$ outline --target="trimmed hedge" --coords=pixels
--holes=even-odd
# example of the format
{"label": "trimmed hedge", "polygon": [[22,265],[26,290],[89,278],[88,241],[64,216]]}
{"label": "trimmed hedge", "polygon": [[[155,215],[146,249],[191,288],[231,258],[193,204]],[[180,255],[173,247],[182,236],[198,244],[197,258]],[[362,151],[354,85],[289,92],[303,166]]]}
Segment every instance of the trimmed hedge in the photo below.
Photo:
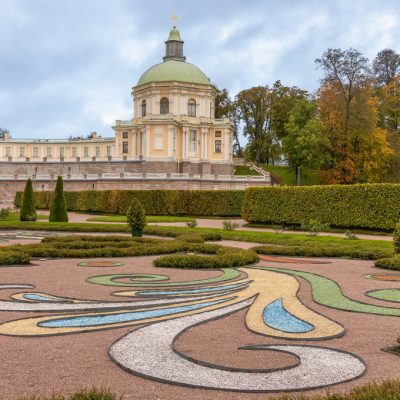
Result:
{"label": "trimmed hedge", "polygon": [[[136,191],[120,190],[98,191],[91,191],[64,192],[67,208],[70,211],[77,211],[95,213],[108,213],[125,215],[132,198],[137,198],[144,206],[146,215],[182,215],[205,216],[219,216],[223,217],[234,216],[240,216],[242,203],[244,198],[244,191],[237,190],[221,191],[185,190],[150,190]],[[51,204],[53,193],[46,191],[34,193],[36,207],[42,209],[48,209]],[[15,200],[15,206],[20,207],[22,203],[22,192],[17,192]]]}
{"label": "trimmed hedge", "polygon": [[399,270],[400,272],[400,254],[396,254],[396,255],[392,257],[382,258],[375,261],[375,266],[381,268],[395,270]]}
{"label": "trimmed hedge", "polygon": [[250,250],[245,250],[227,247],[218,249],[215,254],[209,255],[208,256],[193,254],[173,255],[163,256],[158,258],[153,262],[155,266],[169,268],[195,269],[212,268],[233,268],[255,263],[259,261],[259,258],[256,253]]}
{"label": "trimmed hedge", "polygon": [[400,223],[396,225],[396,228],[394,232],[394,236],[393,238],[395,250],[396,253],[400,253]]}
{"label": "trimmed hedge", "polygon": [[299,224],[312,220],[316,220],[334,227],[376,229],[389,231],[394,229],[400,218],[400,184],[361,184],[357,185],[338,185],[299,187],[281,187],[247,188],[242,209],[242,217],[252,223],[274,223],[279,224],[283,222]]}

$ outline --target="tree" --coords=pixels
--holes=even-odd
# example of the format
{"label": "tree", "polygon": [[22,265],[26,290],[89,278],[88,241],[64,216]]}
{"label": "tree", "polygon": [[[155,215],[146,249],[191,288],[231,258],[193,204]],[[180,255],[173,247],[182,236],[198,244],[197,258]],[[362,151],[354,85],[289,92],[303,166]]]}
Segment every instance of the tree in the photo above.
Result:
{"label": "tree", "polygon": [[329,166],[324,175],[327,183],[350,184],[360,182],[377,182],[381,181],[388,167],[389,159],[392,152],[388,142],[386,130],[378,127],[378,103],[371,82],[365,83],[363,87],[359,87],[351,102],[348,110],[347,131],[345,130],[346,122],[345,116],[347,111],[346,103],[337,82],[327,83],[321,88],[318,100],[321,118],[325,131],[326,136],[330,143],[329,149],[331,156]]}
{"label": "tree", "polygon": [[144,228],[146,224],[146,220],[144,208],[140,202],[137,198],[133,198],[127,211],[127,220],[128,224],[131,228],[132,232],[132,236],[141,237]]}
{"label": "tree", "polygon": [[23,195],[23,199],[21,208],[20,213],[20,221],[36,221],[37,218],[35,205],[34,198],[32,183],[31,179],[29,178],[26,183]]}
{"label": "tree", "polygon": [[271,152],[274,142],[270,127],[270,109],[271,101],[269,88],[264,86],[259,86],[244,90],[236,94],[235,101],[239,118],[244,124],[243,135],[249,139],[248,149],[252,154],[254,151],[254,158],[257,163],[268,163],[271,159]]}
{"label": "tree", "polygon": [[219,90],[216,86],[212,86],[215,92],[215,118],[229,118],[233,124],[234,128],[234,133],[233,150],[234,154],[238,156],[242,156],[243,151],[242,147],[240,143],[239,120],[235,102],[230,98],[228,90],[224,88],[225,89]]}
{"label": "tree", "polygon": [[64,196],[63,185],[63,181],[61,176],[58,176],[55,189],[53,195],[49,218],[49,222],[68,222],[68,215]]}
{"label": "tree", "polygon": [[329,157],[328,149],[329,145],[329,141],[324,134],[324,127],[321,121],[317,117],[317,105],[313,102],[303,99],[299,99],[295,104],[289,114],[289,120],[285,127],[287,134],[282,140],[282,147],[290,165],[294,167],[296,172],[296,184],[301,186],[302,170],[305,168],[319,168],[328,161]]}
{"label": "tree", "polygon": [[390,49],[384,49],[378,53],[376,57],[373,62],[373,71],[378,85],[383,86],[389,85],[392,81],[398,74],[400,70],[400,55],[394,51]]}

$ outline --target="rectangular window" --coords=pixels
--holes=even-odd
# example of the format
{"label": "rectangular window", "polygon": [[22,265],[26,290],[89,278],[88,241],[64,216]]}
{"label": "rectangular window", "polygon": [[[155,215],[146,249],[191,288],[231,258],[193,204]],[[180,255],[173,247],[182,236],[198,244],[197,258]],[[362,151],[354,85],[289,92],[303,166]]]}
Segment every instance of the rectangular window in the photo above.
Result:
{"label": "rectangular window", "polygon": [[10,147],[6,147],[6,156],[9,157],[11,156],[11,148]]}
{"label": "rectangular window", "polygon": [[19,152],[19,157],[25,157],[25,149],[24,147],[20,147]]}
{"label": "rectangular window", "polygon": [[46,153],[47,157],[52,157],[52,149],[51,147],[47,147],[47,149]]}
{"label": "rectangular window", "polygon": [[129,146],[127,141],[124,141],[123,144],[123,148],[122,153],[128,153],[129,151]]}
{"label": "rectangular window", "polygon": [[96,157],[99,157],[100,155],[100,147],[96,147],[95,151]]}
{"label": "rectangular window", "polygon": [[221,131],[215,131],[215,135],[216,139],[217,137],[220,138],[221,136]]}
{"label": "rectangular window", "polygon": [[89,148],[88,147],[84,147],[84,157],[88,157],[89,155]]}
{"label": "rectangular window", "polygon": [[221,140],[215,140],[215,152],[217,153],[221,153]]}
{"label": "rectangular window", "polygon": [[38,157],[38,147],[33,147],[32,156],[34,157]]}
{"label": "rectangular window", "polygon": [[77,155],[77,148],[76,147],[72,147],[72,157],[76,157]]}
{"label": "rectangular window", "polygon": [[123,132],[123,139],[128,139],[128,132]]}
{"label": "rectangular window", "polygon": [[60,150],[60,158],[63,158],[65,153],[64,148],[65,147],[61,147]]}
{"label": "rectangular window", "polygon": [[111,155],[111,147],[109,146],[107,146],[107,156],[110,157]]}

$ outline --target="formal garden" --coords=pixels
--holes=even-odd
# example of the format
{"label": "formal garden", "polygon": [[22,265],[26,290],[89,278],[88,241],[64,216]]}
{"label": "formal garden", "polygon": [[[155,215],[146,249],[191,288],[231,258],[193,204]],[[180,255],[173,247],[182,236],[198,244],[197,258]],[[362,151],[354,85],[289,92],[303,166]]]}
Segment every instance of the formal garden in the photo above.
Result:
{"label": "formal garden", "polygon": [[60,177],[54,192],[33,192],[30,180],[14,201],[18,211],[1,210],[0,215],[0,316],[0,351],[4,376],[15,384],[3,388],[0,399],[103,400],[139,398],[248,399],[400,399],[398,375],[400,364],[400,307],[400,189],[395,185],[369,185],[250,188],[245,191],[102,191],[64,192]]}

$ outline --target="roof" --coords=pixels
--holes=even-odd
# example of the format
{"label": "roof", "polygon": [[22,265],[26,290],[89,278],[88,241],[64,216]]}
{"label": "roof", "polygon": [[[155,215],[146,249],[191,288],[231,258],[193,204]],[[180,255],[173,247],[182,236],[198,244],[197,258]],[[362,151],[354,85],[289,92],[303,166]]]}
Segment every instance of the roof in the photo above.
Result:
{"label": "roof", "polygon": [[193,64],[183,61],[173,60],[171,59],[155,65],[148,69],[140,78],[137,84],[138,86],[153,82],[164,82],[173,81],[198,84],[210,85],[210,80],[198,67]]}

